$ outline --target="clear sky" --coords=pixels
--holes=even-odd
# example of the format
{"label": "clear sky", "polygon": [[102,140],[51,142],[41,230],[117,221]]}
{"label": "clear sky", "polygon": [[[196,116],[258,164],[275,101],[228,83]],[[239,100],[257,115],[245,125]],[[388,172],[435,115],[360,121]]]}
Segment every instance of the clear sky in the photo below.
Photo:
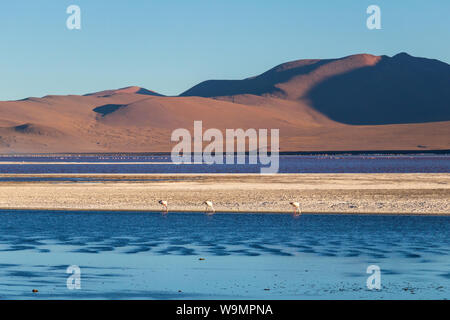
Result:
{"label": "clear sky", "polygon": [[[51,94],[80,94],[132,85],[136,85],[168,95],[176,95],[206,79],[240,79],[259,74],[283,62],[306,58],[335,58],[357,53],[365,53],[393,55],[403,51],[415,56],[434,58],[450,63],[450,0],[444,0],[369,0],[162,0],[9,0],[0,2],[0,100],[14,99]],[[366,27],[367,7],[376,3],[381,9],[381,30],[370,30]],[[81,7],[81,30],[70,30],[66,28],[67,7],[73,4]]]}

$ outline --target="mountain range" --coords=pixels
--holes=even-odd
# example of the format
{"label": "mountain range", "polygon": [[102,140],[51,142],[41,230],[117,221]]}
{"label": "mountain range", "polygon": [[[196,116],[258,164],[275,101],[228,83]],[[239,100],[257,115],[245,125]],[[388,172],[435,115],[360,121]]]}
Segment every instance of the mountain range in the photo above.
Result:
{"label": "mountain range", "polygon": [[129,152],[170,152],[174,144],[170,140],[172,130],[179,128],[193,129],[193,121],[202,119],[204,128],[233,129],[237,128],[280,129],[280,151],[352,151],[375,150],[431,150],[450,149],[450,65],[438,60],[414,57],[403,52],[392,57],[358,54],[336,59],[318,59],[298,60],[282,64],[257,76],[241,80],[209,80],[201,83],[177,96],[168,97],[147,89],[135,86],[80,95],[33,97],[17,101],[0,101],[0,153]]}

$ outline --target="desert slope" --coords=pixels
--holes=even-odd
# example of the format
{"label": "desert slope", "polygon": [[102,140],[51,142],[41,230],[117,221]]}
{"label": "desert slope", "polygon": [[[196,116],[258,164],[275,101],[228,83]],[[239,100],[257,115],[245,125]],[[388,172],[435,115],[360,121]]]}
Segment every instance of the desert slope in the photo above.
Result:
{"label": "desert slope", "polygon": [[[383,150],[421,150],[450,149],[450,125],[448,92],[443,89],[447,84],[448,65],[438,61],[401,55],[390,58],[363,54],[338,59],[322,60],[300,60],[278,66],[256,77],[238,81],[209,81],[198,85],[178,97],[166,97],[141,87],[130,87],[93,93],[82,96],[49,96],[14,101],[0,102],[0,153],[34,152],[170,152],[174,144],[169,141],[172,131],[178,128],[192,129],[194,120],[203,120],[203,128],[216,128],[223,130],[230,128],[280,129],[280,151]],[[390,89],[403,92],[409,88],[407,83],[397,83],[393,73],[403,77],[411,72],[424,75],[429,83],[420,91],[415,87],[425,80],[410,80],[412,93],[391,103],[389,99]],[[367,99],[385,99],[384,104],[375,106]],[[386,90],[385,96],[379,98],[371,95],[378,90]],[[379,89],[372,88],[376,81]],[[405,105],[409,106],[408,112],[404,111]],[[422,101],[428,101],[424,107]]]}
{"label": "desert slope", "polygon": [[336,121],[348,124],[360,125],[375,124],[417,123],[450,120],[450,65],[437,60],[413,57],[405,53],[401,53],[393,57],[359,54],[338,59],[320,60],[299,60],[280,65],[258,76],[242,80],[212,80],[203,82],[184,92],[181,96],[200,96],[207,97],[230,96],[245,94],[253,94],[263,96],[275,96],[280,98],[302,102],[319,112]]}

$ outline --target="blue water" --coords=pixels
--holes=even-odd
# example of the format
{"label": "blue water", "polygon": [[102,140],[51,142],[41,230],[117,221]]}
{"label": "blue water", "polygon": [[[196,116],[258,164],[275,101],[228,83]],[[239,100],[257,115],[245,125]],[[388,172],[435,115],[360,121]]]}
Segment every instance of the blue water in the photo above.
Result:
{"label": "blue water", "polygon": [[[8,156],[2,155],[0,159],[0,173],[123,173],[135,174],[144,173],[259,173],[261,168],[259,164],[245,164],[224,164],[220,165],[194,164],[183,164],[179,165],[171,163],[171,156],[163,155],[158,156],[136,155],[100,155],[32,156]],[[422,154],[423,155],[316,155],[312,156],[298,155],[280,155],[279,173],[450,173],[450,155],[444,155]],[[18,163],[4,163],[13,161]],[[51,162],[50,164],[41,162]]]}
{"label": "blue water", "polygon": [[[306,215],[296,218],[289,215],[271,214],[218,214],[208,217],[200,213],[170,213],[167,217],[158,213],[90,212],[0,211],[0,298],[19,299],[27,298],[62,299],[273,299],[450,299],[450,216]],[[81,290],[69,290],[66,286],[68,265],[78,265],[81,269]],[[378,265],[381,269],[381,290],[369,290],[366,285],[368,265]]]}

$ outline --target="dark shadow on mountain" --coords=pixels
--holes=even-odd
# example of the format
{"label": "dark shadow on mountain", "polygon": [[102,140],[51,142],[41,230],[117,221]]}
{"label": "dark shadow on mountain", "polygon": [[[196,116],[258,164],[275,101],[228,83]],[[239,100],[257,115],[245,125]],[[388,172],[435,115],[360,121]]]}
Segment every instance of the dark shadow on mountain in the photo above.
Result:
{"label": "dark shadow on mountain", "polygon": [[54,128],[48,127],[42,125],[31,123],[27,123],[19,125],[10,127],[0,127],[0,133],[8,133],[30,135],[40,136],[59,137],[63,135],[63,133]]}
{"label": "dark shadow on mountain", "polygon": [[141,88],[134,93],[143,95],[160,96],[165,96],[163,95],[153,91],[148,90],[144,88]]}
{"label": "dark shadow on mountain", "polygon": [[361,68],[344,74],[332,77],[316,85],[308,94],[314,108],[335,121],[355,125],[378,125],[387,124],[418,123],[450,120],[450,65],[437,60],[413,57],[405,53],[401,53],[391,58],[385,56],[374,66]]}
{"label": "dark shadow on mountain", "polygon": [[106,115],[114,112],[121,108],[125,107],[126,105],[111,104],[107,104],[107,105],[100,106],[93,109],[93,111],[102,115],[102,117],[106,116]]}
{"label": "dark shadow on mountain", "polygon": [[274,85],[285,82],[296,76],[307,74],[321,66],[336,60],[337,59],[328,59],[326,60],[300,60],[282,64],[258,76],[241,80],[209,80],[201,83],[184,92],[179,96],[192,96],[209,97],[226,96],[244,94],[252,94],[257,95],[270,94],[282,97],[285,93]]}
{"label": "dark shadow on mountain", "polygon": [[27,124],[20,125],[13,127],[16,132],[25,133],[32,133],[34,132],[33,127],[33,125],[29,123],[25,123]]}

